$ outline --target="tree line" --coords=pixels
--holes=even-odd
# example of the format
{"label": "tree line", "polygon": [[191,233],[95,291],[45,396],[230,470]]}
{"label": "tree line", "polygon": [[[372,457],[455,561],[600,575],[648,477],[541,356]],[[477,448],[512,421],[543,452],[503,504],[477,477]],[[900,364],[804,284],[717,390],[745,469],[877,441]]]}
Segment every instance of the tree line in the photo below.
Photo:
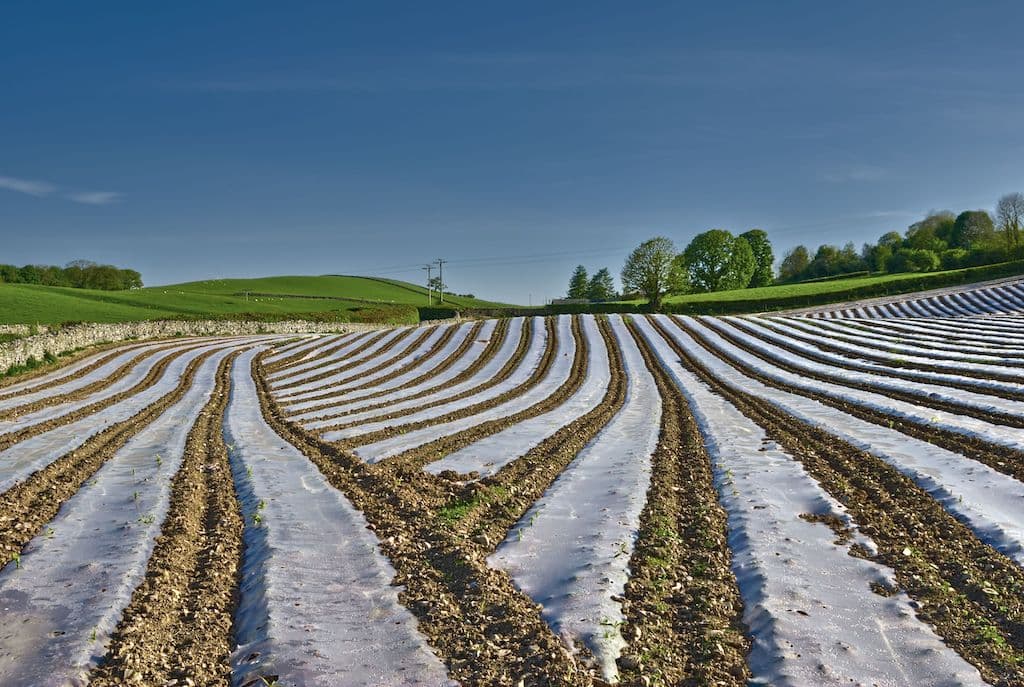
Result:
{"label": "tree line", "polygon": [[103,290],[123,290],[143,287],[142,277],[138,271],[100,264],[85,260],[74,260],[63,267],[48,265],[25,265],[20,267],[7,264],[0,264],[0,282],[9,283],[32,284]]}
{"label": "tree line", "polygon": [[932,212],[922,220],[910,225],[903,234],[893,231],[886,233],[875,243],[865,243],[859,253],[852,242],[842,247],[827,244],[818,247],[813,256],[806,246],[800,245],[787,252],[780,266],[779,283],[789,283],[859,273],[891,273],[924,272],[972,267],[1024,258],[1024,245],[1020,239],[1024,220],[1024,194],[1011,192],[998,200],[994,218],[987,210],[970,210],[955,214],[948,211]]}
{"label": "tree line", "polygon": [[646,297],[654,308],[659,308],[664,295],[691,292],[701,292],[767,286],[774,282],[774,255],[767,233],[759,229],[753,229],[737,236],[724,229],[713,229],[695,236],[683,252],[679,252],[670,238],[658,237],[646,241],[630,254],[620,275],[623,293],[617,295],[610,271],[603,267],[590,278],[584,265],[577,266],[571,278],[567,295],[571,299],[582,299],[599,302],[623,298]]}
{"label": "tree line", "polygon": [[696,235],[681,252],[668,237],[656,237],[641,244],[627,258],[620,275],[623,292],[617,295],[610,272],[604,267],[590,278],[584,265],[577,266],[569,282],[568,298],[594,301],[645,298],[653,309],[659,309],[666,295],[741,289],[859,274],[917,272],[966,268],[1024,258],[1024,246],[1021,235],[1024,224],[1024,194],[1012,193],[1002,197],[997,204],[994,217],[985,210],[970,210],[956,214],[946,211],[932,213],[903,232],[888,232],[875,243],[865,243],[859,252],[851,241],[842,247],[829,244],[819,246],[813,255],[803,244],[788,251],[781,262],[779,274],[775,276],[773,248],[766,232],[758,228],[736,235],[725,229],[713,229]]}

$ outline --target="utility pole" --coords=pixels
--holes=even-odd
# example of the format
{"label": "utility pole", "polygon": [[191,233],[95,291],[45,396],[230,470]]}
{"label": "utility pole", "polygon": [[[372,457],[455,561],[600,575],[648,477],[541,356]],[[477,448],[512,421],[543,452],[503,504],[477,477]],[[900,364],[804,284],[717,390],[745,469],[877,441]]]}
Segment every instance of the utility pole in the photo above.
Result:
{"label": "utility pole", "polygon": [[438,258],[436,261],[439,271],[439,276],[440,284],[439,295],[440,303],[444,302],[443,298],[444,294],[443,269],[443,264],[449,261]]}
{"label": "utility pole", "polygon": [[431,283],[431,273],[433,268],[433,264],[428,264],[421,268],[427,272],[427,287],[428,305],[432,305],[432,300],[431,296],[432,292]]}

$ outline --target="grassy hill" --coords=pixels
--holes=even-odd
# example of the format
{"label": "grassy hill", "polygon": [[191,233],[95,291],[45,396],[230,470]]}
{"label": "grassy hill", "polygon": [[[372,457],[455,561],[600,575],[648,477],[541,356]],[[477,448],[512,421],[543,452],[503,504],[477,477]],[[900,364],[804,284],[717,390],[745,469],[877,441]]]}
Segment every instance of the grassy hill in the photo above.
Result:
{"label": "grassy hill", "polygon": [[[420,308],[427,306],[426,288],[400,281],[365,277],[328,275],[324,276],[285,276],[250,279],[226,279],[202,281],[124,291],[106,291],[18,284],[0,284],[0,324],[57,324],[70,321],[115,322],[154,319],[204,319],[209,318],[278,320],[294,317],[335,321],[414,322],[420,319]],[[500,307],[500,304],[473,298],[445,296],[446,304],[460,309]]]}

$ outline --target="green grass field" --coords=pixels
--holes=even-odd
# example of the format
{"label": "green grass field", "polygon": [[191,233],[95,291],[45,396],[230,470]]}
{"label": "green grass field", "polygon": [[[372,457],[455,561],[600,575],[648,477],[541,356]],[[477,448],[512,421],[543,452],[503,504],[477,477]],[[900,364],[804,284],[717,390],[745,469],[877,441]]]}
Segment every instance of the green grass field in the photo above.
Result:
{"label": "green grass field", "polygon": [[[896,295],[1008,277],[1024,274],[1024,260],[985,266],[928,273],[908,273],[865,276],[708,293],[696,293],[666,297],[666,310],[683,313],[699,313],[714,314],[767,311],[815,306],[874,297]],[[633,307],[642,301],[625,301]]]}
{"label": "green grass field", "polygon": [[[96,291],[81,289],[0,283],[0,324],[57,324],[76,321],[113,322],[155,319],[253,319],[274,320],[296,318],[336,321],[363,321],[389,323],[417,322],[423,314],[416,309],[427,306],[426,289],[406,282],[378,278],[328,275],[209,280],[127,291]],[[943,272],[867,276],[738,290],[667,297],[665,311],[695,314],[718,314],[756,312],[811,306],[931,289],[1024,274],[1024,260],[996,265]],[[474,314],[499,315],[542,314],[548,312],[602,312],[637,311],[642,304],[638,301],[571,306],[527,308],[447,295],[445,305]]]}
{"label": "green grass field", "polygon": [[[426,289],[400,281],[348,276],[283,276],[266,278],[209,280],[127,291],[105,291],[17,284],[0,284],[0,324],[56,324],[73,321],[112,322],[176,318],[190,319],[223,318],[284,319],[291,316],[338,321],[368,321],[407,322],[419,320],[416,307],[427,306]],[[501,305],[482,300],[446,296],[446,303],[458,308],[494,307]]]}

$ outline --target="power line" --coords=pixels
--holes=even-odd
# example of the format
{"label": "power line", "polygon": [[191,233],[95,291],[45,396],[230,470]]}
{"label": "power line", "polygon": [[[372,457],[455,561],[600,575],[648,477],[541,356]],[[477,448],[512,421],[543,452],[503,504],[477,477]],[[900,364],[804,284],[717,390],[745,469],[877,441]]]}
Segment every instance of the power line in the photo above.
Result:
{"label": "power line", "polygon": [[438,258],[436,262],[438,266],[439,274],[439,301],[442,305],[444,301],[444,291],[445,285],[443,279],[443,265],[448,261]]}
{"label": "power line", "polygon": [[431,281],[431,272],[433,268],[433,264],[429,263],[421,268],[427,272],[427,280],[426,284],[427,286],[428,306],[432,304],[431,296],[432,292]]}

